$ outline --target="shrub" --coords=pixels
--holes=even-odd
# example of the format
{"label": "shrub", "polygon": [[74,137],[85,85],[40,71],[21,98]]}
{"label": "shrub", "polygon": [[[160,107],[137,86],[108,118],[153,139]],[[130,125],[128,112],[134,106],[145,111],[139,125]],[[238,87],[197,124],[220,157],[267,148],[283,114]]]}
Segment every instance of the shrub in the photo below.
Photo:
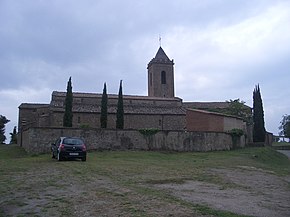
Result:
{"label": "shrub", "polygon": [[159,129],[155,128],[146,128],[144,129],[139,129],[139,132],[144,135],[147,136],[153,135],[157,133],[158,131],[159,133]]}
{"label": "shrub", "polygon": [[84,124],[80,125],[80,128],[85,129],[91,128],[90,127],[90,125],[88,124]]}
{"label": "shrub", "polygon": [[233,128],[235,129],[233,129],[229,131],[228,130],[228,134],[229,134],[233,137],[242,137],[240,136],[244,135],[244,131],[241,129]]}
{"label": "shrub", "polygon": [[232,138],[233,146],[234,149],[237,147],[238,141],[241,136],[244,135],[244,131],[241,129],[233,128],[235,129],[233,129],[229,131],[228,130],[228,134],[230,134]]}

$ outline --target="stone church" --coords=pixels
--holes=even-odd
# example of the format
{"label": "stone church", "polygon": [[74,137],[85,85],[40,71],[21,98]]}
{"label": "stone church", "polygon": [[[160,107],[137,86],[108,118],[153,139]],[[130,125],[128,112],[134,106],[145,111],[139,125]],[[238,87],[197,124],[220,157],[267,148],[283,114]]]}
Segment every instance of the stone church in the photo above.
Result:
{"label": "stone church", "polygon": [[[245,129],[245,124],[241,118],[205,111],[202,109],[215,108],[225,108],[229,106],[227,102],[210,102],[206,103],[198,102],[184,102],[181,98],[175,97],[174,84],[174,62],[168,58],[161,46],[160,46],[154,58],[148,64],[148,96],[123,95],[124,113],[124,129],[133,129],[156,128],[163,130],[170,130],[179,131],[177,130],[224,132],[234,128]],[[19,107],[19,131],[32,127],[50,127],[55,128],[62,127],[63,123],[64,107],[66,92],[53,91],[50,104],[22,103]],[[100,124],[101,102],[102,94],[90,93],[81,93],[73,92],[73,128],[100,128]],[[107,127],[114,130],[116,123],[116,115],[118,95],[108,94],[108,122]]]}

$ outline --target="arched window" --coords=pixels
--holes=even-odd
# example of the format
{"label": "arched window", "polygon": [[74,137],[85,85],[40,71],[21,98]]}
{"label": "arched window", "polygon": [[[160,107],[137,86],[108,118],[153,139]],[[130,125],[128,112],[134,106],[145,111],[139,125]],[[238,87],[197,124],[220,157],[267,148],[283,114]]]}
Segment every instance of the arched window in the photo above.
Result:
{"label": "arched window", "polygon": [[161,73],[161,84],[166,84],[166,73],[167,72],[163,71]]}

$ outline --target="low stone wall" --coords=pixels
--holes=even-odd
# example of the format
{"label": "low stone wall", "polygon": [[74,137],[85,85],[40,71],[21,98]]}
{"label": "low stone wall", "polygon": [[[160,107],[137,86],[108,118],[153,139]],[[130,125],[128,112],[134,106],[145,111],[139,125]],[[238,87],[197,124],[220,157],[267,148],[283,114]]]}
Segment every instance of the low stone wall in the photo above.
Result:
{"label": "low stone wall", "polygon": [[80,137],[84,139],[88,150],[153,150],[176,151],[184,152],[199,151],[225,150],[229,150],[235,147],[245,147],[245,137],[243,136],[233,144],[233,140],[231,136],[225,133],[215,132],[197,132],[175,131],[160,131],[153,135],[144,135],[137,130],[95,129],[53,128],[31,128],[22,132],[22,141],[19,141],[28,153],[46,153],[50,152],[51,143],[53,143],[59,136],[69,136]]}

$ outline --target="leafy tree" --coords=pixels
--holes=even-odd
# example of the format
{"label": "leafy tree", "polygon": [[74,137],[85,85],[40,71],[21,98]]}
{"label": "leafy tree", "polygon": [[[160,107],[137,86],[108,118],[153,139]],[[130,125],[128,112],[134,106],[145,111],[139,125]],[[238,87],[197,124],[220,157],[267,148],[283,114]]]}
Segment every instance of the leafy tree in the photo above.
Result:
{"label": "leafy tree", "polygon": [[104,83],[103,94],[102,93],[101,109],[101,116],[100,118],[101,128],[107,128],[107,104],[108,98],[107,94],[106,83]]}
{"label": "leafy tree", "polygon": [[282,119],[280,123],[281,125],[279,126],[279,130],[282,130],[279,133],[280,136],[284,136],[290,138],[290,115],[285,114],[285,115],[282,116]]}
{"label": "leafy tree", "polygon": [[72,89],[71,77],[70,77],[67,85],[67,89],[65,101],[65,111],[63,119],[63,126],[66,127],[72,127],[73,114],[72,111],[73,96]]}
{"label": "leafy tree", "polygon": [[251,124],[252,122],[252,112],[250,107],[246,106],[244,101],[240,101],[240,99],[237,99],[233,100],[225,101],[229,103],[229,107],[225,109],[224,113],[227,114],[239,117],[243,119],[247,124]]}
{"label": "leafy tree", "polygon": [[4,144],[5,140],[6,140],[5,131],[5,124],[6,124],[11,120],[9,120],[4,116],[0,115],[0,143],[3,144]]}
{"label": "leafy tree", "polygon": [[264,120],[264,116],[263,105],[260,90],[259,85],[256,85],[254,90],[253,93],[253,124],[254,122],[253,131],[253,141],[256,142],[264,142],[265,140],[265,133],[266,133]]}
{"label": "leafy tree", "polygon": [[15,125],[12,133],[10,133],[11,139],[10,140],[10,144],[17,144],[17,132],[16,127]]}
{"label": "leafy tree", "polygon": [[123,129],[124,127],[124,113],[123,102],[122,85],[122,81],[121,79],[120,84],[118,98],[117,112],[116,127],[118,129]]}

